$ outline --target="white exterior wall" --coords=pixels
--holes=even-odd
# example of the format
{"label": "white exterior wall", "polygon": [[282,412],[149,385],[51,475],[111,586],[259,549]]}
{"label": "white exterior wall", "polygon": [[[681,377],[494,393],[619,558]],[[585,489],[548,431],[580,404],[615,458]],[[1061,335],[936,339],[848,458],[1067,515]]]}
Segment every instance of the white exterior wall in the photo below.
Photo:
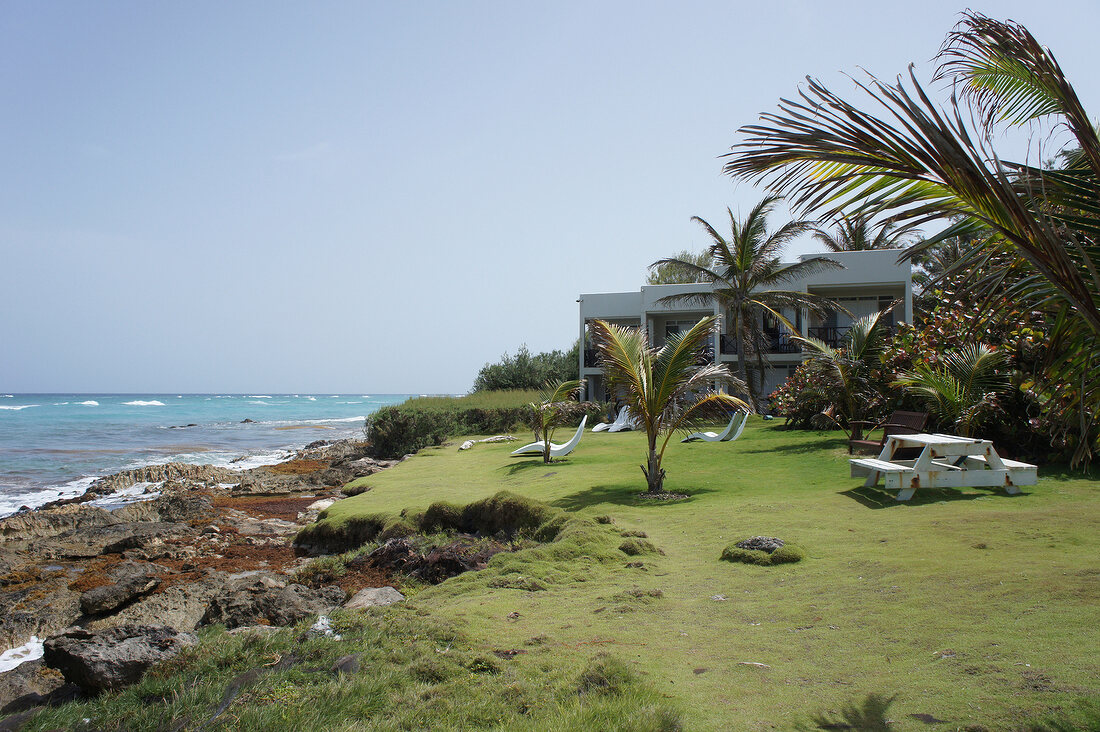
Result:
{"label": "white exterior wall", "polygon": [[[714,303],[662,304],[657,301],[669,295],[706,289],[706,284],[679,284],[675,285],[645,285],[635,292],[581,294],[579,300],[579,327],[582,346],[580,357],[580,375],[589,380],[588,398],[602,392],[602,371],[598,368],[584,366],[584,339],[588,320],[601,319],[624,325],[645,326],[653,344],[663,344],[666,323],[670,320],[697,321],[706,314],[722,315]],[[842,269],[830,268],[784,285],[783,289],[810,292],[837,299],[866,297],[899,299],[903,302],[895,311],[895,322],[912,322],[912,291],[911,268],[908,262],[898,263],[901,249],[801,255],[800,261],[824,256],[843,265]],[[786,379],[788,367],[802,361],[802,353],[775,353],[767,355],[771,364],[765,378],[765,393],[769,393]],[[738,356],[722,353],[715,343],[715,359],[735,364]],[[838,312],[837,327],[850,325],[850,319]],[[811,318],[804,316],[801,325],[803,336],[811,325]],[[794,312],[784,314],[794,323],[796,319]],[[856,304],[861,308],[870,301]],[[728,332],[724,323],[721,333]]]}

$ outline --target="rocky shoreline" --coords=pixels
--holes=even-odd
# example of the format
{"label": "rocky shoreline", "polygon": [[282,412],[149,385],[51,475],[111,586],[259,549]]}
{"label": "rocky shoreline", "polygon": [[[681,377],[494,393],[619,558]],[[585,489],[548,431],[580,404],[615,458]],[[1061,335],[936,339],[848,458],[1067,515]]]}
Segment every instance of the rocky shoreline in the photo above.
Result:
{"label": "rocky shoreline", "polygon": [[[45,659],[27,661],[0,675],[0,716],[116,686],[112,672],[97,664],[110,649],[125,655],[121,669],[143,668],[159,658],[157,649],[175,649],[194,642],[193,631],[202,625],[220,623],[229,628],[284,626],[343,605],[363,584],[388,585],[384,572],[367,572],[339,585],[301,584],[294,574],[311,560],[296,553],[293,536],[328,506],[346,496],[340,490],[348,481],[378,472],[399,462],[371,459],[361,441],[313,442],[287,462],[240,471],[211,466],[174,463],[124,471],[96,481],[84,496],[20,512],[0,520],[0,650],[21,646],[33,637],[45,639]],[[149,497],[109,511],[91,503],[124,492],[134,493],[135,486]]]}

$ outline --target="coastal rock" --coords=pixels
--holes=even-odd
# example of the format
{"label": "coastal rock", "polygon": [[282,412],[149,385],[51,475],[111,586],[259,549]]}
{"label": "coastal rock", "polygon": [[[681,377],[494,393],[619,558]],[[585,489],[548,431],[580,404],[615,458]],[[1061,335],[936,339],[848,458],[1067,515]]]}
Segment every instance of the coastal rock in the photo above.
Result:
{"label": "coastal rock", "polygon": [[40,538],[26,544],[24,548],[29,556],[49,560],[89,558],[104,554],[120,553],[132,549],[142,549],[154,544],[163,544],[164,540],[180,536],[189,532],[190,528],[182,524],[153,522],[116,523],[100,526],[70,530],[57,535]]}
{"label": "coastal rock", "polygon": [[80,597],[80,608],[86,615],[104,615],[149,593],[160,584],[160,580],[156,575],[167,570],[154,565],[125,562],[111,569],[112,584],[104,585],[87,590]]}
{"label": "coastal rock", "polygon": [[16,647],[24,643],[30,636],[47,637],[73,624],[80,616],[79,593],[67,588],[71,580],[66,574],[10,587],[0,591],[0,607],[3,611],[0,615],[0,648]]}
{"label": "coastal rock", "polygon": [[120,523],[120,520],[107,511],[98,507],[70,504],[51,509],[22,512],[0,520],[0,544],[10,541],[22,541],[42,537],[49,537],[75,530],[83,530]]}
{"label": "coastal rock", "polygon": [[[114,512],[115,517],[125,522],[151,522],[158,521],[178,523],[186,523],[194,521],[209,521],[214,515],[213,502],[209,496],[173,493],[164,495],[151,501],[144,501],[128,505]],[[162,490],[166,493],[170,490],[166,485]]]}
{"label": "coastal rock", "polygon": [[225,573],[215,572],[196,581],[174,583],[165,589],[160,587],[154,594],[147,595],[105,617],[87,621],[87,628],[100,629],[129,624],[154,624],[165,625],[180,631],[191,631],[197,628],[211,600],[225,585]]}
{"label": "coastal rock", "polygon": [[365,588],[356,593],[344,606],[345,609],[354,610],[360,610],[369,607],[384,606],[405,600],[405,596],[394,588],[389,586],[377,588]]}
{"label": "coastal rock", "polygon": [[184,648],[197,643],[196,637],[188,633],[181,633],[167,626],[139,625],[126,625],[99,631],[91,631],[80,628],[71,628],[47,640],[44,645],[44,660],[46,665],[60,670],[66,680],[92,693],[119,689],[138,681],[148,668],[177,654]]}
{"label": "coastal rock", "polygon": [[193,465],[184,463],[172,462],[161,465],[153,465],[131,470],[126,470],[98,480],[88,489],[88,497],[113,493],[132,486],[137,483],[156,483],[173,482],[213,487],[220,483],[231,483],[237,480],[239,473],[228,469],[209,465]]}
{"label": "coastal rock", "polygon": [[202,619],[202,624],[220,623],[230,628],[252,625],[265,624],[282,627],[293,624],[311,615],[324,613],[343,604],[347,594],[337,586],[325,586],[315,590],[299,584],[292,584],[281,587],[273,586],[262,577],[256,577],[249,583],[227,588],[215,595]]}

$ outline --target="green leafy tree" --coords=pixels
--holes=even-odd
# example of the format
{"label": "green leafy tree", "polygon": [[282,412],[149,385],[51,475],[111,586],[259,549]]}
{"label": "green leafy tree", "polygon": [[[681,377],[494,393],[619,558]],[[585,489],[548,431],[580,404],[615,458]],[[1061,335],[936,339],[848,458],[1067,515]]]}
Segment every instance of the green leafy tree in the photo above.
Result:
{"label": "green leafy tree", "polygon": [[[957,218],[957,223],[921,246],[932,246],[938,239],[985,230],[990,232],[983,248],[1015,254],[1003,265],[1024,273],[1001,287],[994,276],[973,286],[1000,289],[989,302],[1009,310],[1024,302],[1047,313],[1051,341],[1039,387],[1048,412],[1067,423],[1076,422],[1078,442],[1073,462],[1087,463],[1096,447],[1100,388],[1094,373],[1100,346],[1100,137],[1054,56],[1022,26],[968,11],[941,48],[936,79],[951,82],[955,88],[946,109],[933,101],[910,70],[910,82],[891,84],[874,78],[857,85],[885,115],[878,116],[846,100],[813,79],[797,99],[780,101],[779,112],[765,115],[762,123],[743,128],[744,140],[735,147],[724,169],[733,176],[763,183],[790,197],[797,209],[821,212],[826,218],[857,210],[915,225],[941,218]],[[1063,126],[1074,138],[1075,148],[1063,168],[1053,170],[1001,159],[989,146],[996,132],[1004,126],[1034,126]],[[970,119],[976,118],[981,129],[973,130]]]}
{"label": "green leafy tree", "polygon": [[[682,250],[664,263],[657,263],[650,266],[646,280],[646,284],[650,285],[694,283],[706,281],[705,277],[700,274],[700,270],[711,267],[711,255],[709,251],[694,253],[687,250]],[[689,263],[692,267],[683,267],[680,262]]]}
{"label": "green leafy tree", "polygon": [[[685,260],[669,259],[660,260],[651,267],[673,264],[696,274],[697,281],[708,283],[713,287],[662,298],[659,302],[708,304],[716,301],[729,318],[728,331],[736,342],[738,376],[746,386],[751,400],[757,409],[762,405],[761,397],[769,340],[764,331],[763,315],[771,315],[793,332],[798,331],[783,314],[782,309],[804,309],[820,314],[841,307],[826,298],[804,292],[782,289],[782,286],[827,268],[842,268],[835,260],[817,257],[790,264],[781,264],[780,257],[786,244],[812,227],[808,221],[790,221],[771,233],[767,227],[767,218],[780,198],[769,196],[760,201],[745,218],[738,220],[728,208],[731,232],[728,239],[702,218],[692,217],[706,231],[713,241],[708,251],[712,262],[711,266],[701,266]],[[757,366],[756,373],[750,378],[746,362],[753,357]]]}
{"label": "green leafy tree", "polygon": [[473,391],[527,390],[541,388],[547,381],[560,382],[579,378],[579,339],[568,351],[557,350],[535,354],[530,353],[526,345],[522,345],[512,357],[506,352],[496,364],[486,364],[481,368],[475,380]]}
{"label": "green leafy tree", "polygon": [[723,386],[737,386],[738,382],[724,365],[702,362],[700,358],[716,329],[718,319],[709,315],[687,331],[671,335],[660,349],[651,347],[644,329],[624,327],[597,320],[591,324],[592,343],[601,356],[609,389],[622,396],[632,416],[646,433],[648,452],[646,465],[641,466],[650,493],[662,493],[665,475],[662,460],[670,438],[678,430],[691,431],[706,422],[728,418],[731,410],[749,408],[743,400],[713,389]]}

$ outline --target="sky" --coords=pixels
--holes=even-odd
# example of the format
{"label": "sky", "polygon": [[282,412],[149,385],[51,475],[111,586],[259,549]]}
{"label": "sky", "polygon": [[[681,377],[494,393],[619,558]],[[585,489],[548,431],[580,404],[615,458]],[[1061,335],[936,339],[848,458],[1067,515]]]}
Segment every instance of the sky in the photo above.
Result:
{"label": "sky", "polygon": [[[469,389],[480,367],[525,344],[532,352],[568,348],[578,335],[578,294],[638,289],[651,262],[686,248],[700,251],[708,242],[692,215],[723,225],[727,208],[746,213],[765,192],[722,175],[720,156],[739,140],[738,130],[792,95],[810,74],[852,100],[850,73],[894,78],[914,62],[921,80],[929,82],[932,57],[966,5],[929,0],[918,4],[871,2],[436,2],[13,2],[0,6],[0,392],[268,392],[459,393]],[[1100,110],[1100,79],[1094,73],[1098,2],[972,2],[974,10],[1020,21],[1053,50],[1088,110]],[[795,243],[791,256],[816,250],[809,240]]]}

